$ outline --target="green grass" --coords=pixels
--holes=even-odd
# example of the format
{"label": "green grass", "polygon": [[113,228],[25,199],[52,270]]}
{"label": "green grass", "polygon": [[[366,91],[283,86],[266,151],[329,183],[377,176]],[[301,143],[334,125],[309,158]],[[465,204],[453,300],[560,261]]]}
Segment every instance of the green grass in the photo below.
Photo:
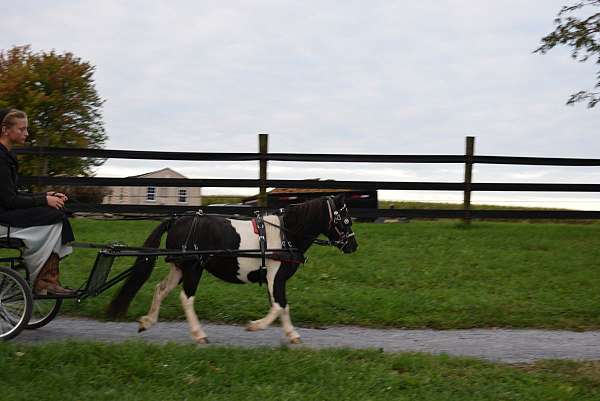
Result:
{"label": "green grass", "polygon": [[244,196],[234,195],[228,196],[230,195],[202,195],[202,206],[205,206],[213,204],[236,204],[241,202]]}
{"label": "green grass", "polygon": [[[378,207],[385,209],[392,207],[392,206],[397,209],[426,209],[463,210],[463,203],[443,203],[429,202],[407,201],[401,201],[379,200],[378,203]],[[565,210],[567,209],[551,208],[530,207],[516,206],[487,205],[485,204],[472,204],[470,208],[477,210]]]}
{"label": "green grass", "polygon": [[534,365],[514,366],[488,363],[472,359],[416,354],[385,354],[374,350],[354,351],[341,349],[320,351],[277,349],[204,348],[170,344],[161,346],[130,342],[125,344],[111,345],[88,343],[60,343],[43,346],[30,346],[0,343],[0,377],[3,401],[42,399],[46,401],[61,400],[225,400],[229,401],[242,400],[424,400],[464,401],[507,400],[579,400],[596,400],[600,398],[600,370],[597,362],[546,361]]}
{"label": "green grass", "polygon": [[[340,325],[360,325],[378,327],[438,328],[517,327],[587,330],[600,328],[600,273],[600,225],[501,223],[477,222],[470,227],[447,221],[416,221],[406,224],[354,224],[360,249],[354,254],[344,256],[337,249],[314,246],[309,252],[309,260],[288,283],[288,294],[294,322],[301,326]],[[201,319],[220,322],[242,323],[264,316],[268,307],[264,286],[227,284],[205,273],[197,291],[196,308]],[[138,246],[157,223],[144,221],[99,221],[74,218],[73,225],[78,241],[103,242],[118,240]],[[74,287],[85,281],[95,258],[94,250],[78,249],[61,264],[63,282]],[[151,301],[154,285],[166,275],[168,268],[161,258],[150,280],[133,301],[128,318],[133,319],[146,313]],[[70,314],[102,318],[113,290],[78,304],[66,301],[63,311]],[[161,319],[184,319],[176,289],[163,303]],[[112,271],[117,272],[131,264],[132,258],[120,258]]]}
{"label": "green grass", "polygon": [[[389,208],[392,206],[397,209],[446,209],[459,210],[463,208],[463,203],[443,203],[429,202],[407,201],[379,200],[378,205],[379,208]],[[237,195],[206,195],[202,197],[202,205],[204,206],[212,204],[233,204],[240,203],[245,196]],[[563,209],[557,209],[530,207],[513,206],[483,205],[475,204],[470,206],[474,209],[497,210],[524,210],[565,210]]]}

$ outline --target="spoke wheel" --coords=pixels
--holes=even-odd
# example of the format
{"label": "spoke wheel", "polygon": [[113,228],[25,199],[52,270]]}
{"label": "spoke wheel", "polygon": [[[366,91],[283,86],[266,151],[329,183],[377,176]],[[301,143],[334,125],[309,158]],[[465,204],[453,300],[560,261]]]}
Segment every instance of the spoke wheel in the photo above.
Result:
{"label": "spoke wheel", "polygon": [[31,316],[28,323],[25,328],[28,329],[37,329],[42,327],[51,322],[55,318],[59,311],[62,304],[63,299],[37,299],[33,298],[33,307]]}
{"label": "spoke wheel", "polygon": [[16,336],[25,328],[28,323],[32,313],[33,303],[31,291],[27,283],[18,273],[11,269],[6,267],[0,267],[0,340],[7,340]]}

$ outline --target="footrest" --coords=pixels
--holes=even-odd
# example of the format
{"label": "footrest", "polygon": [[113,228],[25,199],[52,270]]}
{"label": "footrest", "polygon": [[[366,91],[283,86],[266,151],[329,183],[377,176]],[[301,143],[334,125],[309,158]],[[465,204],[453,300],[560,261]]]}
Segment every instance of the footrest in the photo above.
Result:
{"label": "footrest", "polygon": [[68,295],[49,294],[45,295],[33,294],[33,300],[48,300],[55,299],[53,300],[62,299],[78,299],[84,293],[80,290],[77,290],[75,293]]}

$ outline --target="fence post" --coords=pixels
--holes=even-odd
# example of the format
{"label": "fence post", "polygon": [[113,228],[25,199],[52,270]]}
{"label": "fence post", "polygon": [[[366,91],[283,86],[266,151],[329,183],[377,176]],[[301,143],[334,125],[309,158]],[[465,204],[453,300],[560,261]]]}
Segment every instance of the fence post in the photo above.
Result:
{"label": "fence post", "polygon": [[259,163],[259,170],[260,190],[258,200],[258,207],[267,207],[266,181],[267,179],[267,164],[268,142],[268,134],[259,134],[259,152],[261,156]]}
{"label": "fence post", "polygon": [[464,203],[463,201],[464,218],[463,219],[465,224],[470,224],[471,220],[471,193],[472,175],[473,161],[474,151],[475,137],[471,136],[467,136],[466,139],[465,162],[464,187]]}

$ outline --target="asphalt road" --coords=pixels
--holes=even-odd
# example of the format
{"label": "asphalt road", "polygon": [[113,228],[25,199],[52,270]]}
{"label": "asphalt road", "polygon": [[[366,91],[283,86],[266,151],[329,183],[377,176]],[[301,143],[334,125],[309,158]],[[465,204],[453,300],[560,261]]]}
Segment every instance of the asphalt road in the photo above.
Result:
{"label": "asphalt road", "polygon": [[[387,352],[423,352],[437,354],[445,353],[456,356],[467,356],[508,363],[526,363],[546,359],[600,360],[600,332],[575,332],[563,331],[491,329],[451,330],[431,330],[376,329],[343,326],[319,329],[297,328],[304,344],[292,347],[307,347],[315,349],[329,347],[372,348],[382,349]],[[186,322],[160,322],[148,331],[138,334],[136,322],[103,322],[86,319],[60,317],[39,330],[25,330],[13,341],[19,343],[38,343],[73,340],[86,341],[119,342],[133,340],[140,340],[155,343],[173,342],[192,344]],[[278,347],[285,343],[281,330],[277,325],[260,332],[246,332],[243,326],[223,325],[202,322],[212,346],[257,346]]]}

